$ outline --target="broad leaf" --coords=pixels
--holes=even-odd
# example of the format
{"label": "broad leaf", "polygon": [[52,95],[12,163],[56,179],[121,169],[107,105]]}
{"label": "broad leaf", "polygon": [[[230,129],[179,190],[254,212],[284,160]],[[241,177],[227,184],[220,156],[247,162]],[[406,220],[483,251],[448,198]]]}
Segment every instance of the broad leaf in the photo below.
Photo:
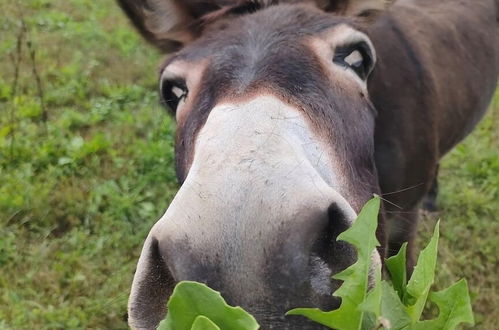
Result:
{"label": "broad leaf", "polygon": [[[465,322],[474,324],[467,284],[464,279],[446,289],[435,293],[429,293],[434,280],[439,234],[439,224],[436,225],[433,236],[425,249],[421,252],[412,276],[407,285],[405,259],[406,247],[405,243],[397,255],[387,260],[387,267],[392,277],[393,287],[389,282],[381,281],[381,267],[374,268],[374,287],[367,293],[373,253],[379,243],[376,239],[377,216],[380,202],[378,198],[374,198],[365,205],[353,226],[337,238],[350,243],[356,248],[358,256],[356,263],[334,277],[344,282],[334,294],[342,299],[341,305],[337,310],[326,312],[311,308],[300,308],[289,311],[286,315],[301,315],[332,328],[343,330],[378,329],[405,330],[451,330],[461,323]],[[168,302],[168,315],[160,325],[159,330],[253,330],[259,327],[254,318],[239,307],[228,306],[219,293],[210,289],[203,284],[195,282],[179,282]],[[428,297],[439,307],[439,315],[435,320],[418,321]]]}
{"label": "broad leaf", "polygon": [[333,328],[345,330],[356,330],[361,329],[365,316],[366,312],[359,307],[366,299],[368,284],[368,277],[371,264],[371,257],[374,250],[379,243],[376,238],[377,218],[381,200],[377,197],[370,200],[364,207],[358,216],[352,227],[339,235],[337,240],[343,240],[353,245],[357,249],[358,261],[345,270],[334,276],[335,279],[343,280],[341,287],[333,293],[336,297],[341,297],[342,301],[340,307],[335,311],[325,312],[315,308],[300,308],[289,311],[286,315],[302,315],[314,321]]}
{"label": "broad leaf", "polygon": [[432,292],[430,295],[430,300],[439,306],[439,314],[437,319],[419,322],[410,329],[412,330],[423,330],[434,329],[451,330],[456,328],[461,323],[465,322],[474,325],[474,320],[470,302],[467,283],[465,279],[462,279],[448,288],[438,292]]}
{"label": "broad leaf", "polygon": [[191,330],[221,330],[218,326],[209,319],[206,317],[201,315],[201,316],[196,317],[196,318],[192,326]]}
{"label": "broad leaf", "polygon": [[379,324],[378,320],[381,314],[382,289],[381,286],[381,267],[376,267],[375,272],[375,279],[373,288],[368,293],[365,300],[359,305],[359,309],[365,312],[363,321],[362,325],[362,329],[373,329],[377,328]]}
{"label": "broad leaf", "polygon": [[407,243],[404,243],[397,254],[385,260],[385,264],[390,274],[392,284],[394,288],[397,292],[401,300],[406,294],[407,277],[406,262],[406,253]]}
{"label": "broad leaf", "polygon": [[382,281],[381,287],[382,289],[381,317],[384,319],[385,329],[396,330],[404,329],[406,327],[411,324],[411,319],[407,313],[406,308],[402,303],[397,293],[391,285],[387,281]]}
{"label": "broad leaf", "polygon": [[[186,281],[182,281],[177,284],[168,302],[168,313],[166,319],[160,323],[158,330],[190,330],[194,325],[194,321],[199,322],[196,326],[209,324],[206,320],[202,319],[197,320],[198,316],[203,316],[220,329],[229,330],[251,330],[258,329],[259,325],[252,316],[239,307],[230,307],[221,296],[219,292],[213,290],[201,283]],[[207,329],[217,329],[212,327]]]}
{"label": "broad leaf", "polygon": [[406,288],[406,295],[404,298],[404,303],[408,306],[407,311],[412,320],[413,324],[419,321],[431,287],[434,281],[437,256],[439,233],[439,222],[437,222],[433,235],[429,243],[419,255],[417,264],[409,281]]}

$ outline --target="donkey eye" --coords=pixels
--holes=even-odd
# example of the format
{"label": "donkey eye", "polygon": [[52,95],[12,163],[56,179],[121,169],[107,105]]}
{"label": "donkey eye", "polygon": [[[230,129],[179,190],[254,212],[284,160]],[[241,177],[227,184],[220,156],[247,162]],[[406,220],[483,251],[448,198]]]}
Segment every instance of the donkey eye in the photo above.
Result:
{"label": "donkey eye", "polygon": [[177,109],[180,103],[185,101],[188,95],[188,90],[184,81],[180,80],[163,80],[161,84],[160,90],[162,103],[166,105],[172,112],[176,112]]}
{"label": "donkey eye", "polygon": [[371,52],[368,45],[363,42],[357,44],[339,47],[335,51],[333,62],[346,68],[354,71],[361,79],[365,80],[369,74],[372,69],[373,63]]}

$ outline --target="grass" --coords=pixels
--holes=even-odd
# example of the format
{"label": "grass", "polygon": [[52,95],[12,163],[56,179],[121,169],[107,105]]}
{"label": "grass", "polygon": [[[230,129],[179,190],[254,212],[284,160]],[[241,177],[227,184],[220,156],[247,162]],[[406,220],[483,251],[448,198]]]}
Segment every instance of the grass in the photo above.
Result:
{"label": "grass", "polygon": [[[174,121],[159,107],[157,95],[157,67],[161,57],[137,36],[113,1],[69,0],[34,0],[12,1],[0,0],[0,108],[0,329],[25,329],[126,328],[126,303],[133,274],[143,241],[152,225],[166,209],[177,188],[173,167]],[[498,286],[499,256],[497,215],[499,211],[499,131],[499,93],[493,107],[478,129],[444,161],[441,171],[441,204],[442,232],[439,280],[443,288],[458,277],[467,277],[471,288],[475,313],[481,329],[493,329],[499,316]],[[421,229],[422,237],[429,236],[436,215],[423,217]]]}
{"label": "grass", "polygon": [[[177,189],[173,167],[173,145],[174,123],[158,105],[156,71],[160,56],[144,45],[128,24],[113,1],[97,2],[89,0],[49,1],[30,0],[14,3],[0,2],[0,33],[0,178],[0,328],[26,329],[125,328],[126,303],[132,277],[144,238],[153,223],[165,209]],[[35,66],[42,82],[44,107],[42,109],[34,72],[31,51],[35,51]],[[20,54],[19,74],[15,91],[15,64]],[[16,49],[20,32],[24,35],[21,52]]]}
{"label": "grass", "polygon": [[438,275],[436,281],[439,289],[446,287],[459,278],[467,278],[469,282],[475,316],[478,325],[472,329],[496,329],[499,318],[499,281],[496,274],[499,274],[499,224],[498,220],[499,210],[499,132],[497,128],[499,121],[499,91],[497,91],[489,113],[474,132],[445,158],[439,173],[440,189],[439,203],[440,209],[437,214],[426,214],[421,218],[420,231],[421,242],[428,240],[436,219],[441,218],[441,237],[439,251]]}

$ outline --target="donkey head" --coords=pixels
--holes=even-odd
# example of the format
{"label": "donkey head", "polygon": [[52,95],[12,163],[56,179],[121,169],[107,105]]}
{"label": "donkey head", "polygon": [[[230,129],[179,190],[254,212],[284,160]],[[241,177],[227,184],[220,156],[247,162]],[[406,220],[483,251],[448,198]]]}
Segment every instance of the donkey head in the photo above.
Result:
{"label": "donkey head", "polygon": [[[360,8],[347,2],[309,1],[290,1],[280,4],[270,1],[191,0],[187,1],[161,0],[122,1],[121,5],[143,35],[161,49],[173,52],[163,66],[160,81],[161,98],[177,118],[176,160],[178,176],[182,186],[163,217],[154,225],[145,242],[134,279],[129,304],[130,325],[136,328],[154,328],[166,313],[166,302],[176,282],[183,280],[200,281],[221,292],[230,304],[242,306],[254,315],[263,327],[292,327],[284,313],[294,307],[318,307],[330,310],[339,304],[330,294],[340,285],[330,277],[355,261],[355,251],[347,244],[336,241],[336,236],[350,226],[360,208],[378,188],[374,157],[374,127],[375,111],[367,95],[366,81],[376,61],[375,51],[367,35],[361,31],[353,19],[335,16],[327,12],[328,8],[348,13]],[[293,326],[311,328],[310,324],[299,324],[293,319]]]}

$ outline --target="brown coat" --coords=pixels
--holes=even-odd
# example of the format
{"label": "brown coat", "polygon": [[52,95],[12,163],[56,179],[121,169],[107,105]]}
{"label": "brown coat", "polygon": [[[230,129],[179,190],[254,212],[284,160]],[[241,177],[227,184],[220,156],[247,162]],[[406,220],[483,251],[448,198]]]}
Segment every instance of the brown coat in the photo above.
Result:
{"label": "brown coat", "polygon": [[[255,315],[262,327],[313,329],[311,323],[298,323],[283,316],[286,310],[301,305],[331,309],[336,303],[330,294],[334,287],[329,275],[355,260],[350,248],[336,242],[337,235],[349,225],[360,207],[374,192],[384,194],[388,227],[382,219],[379,234],[382,242],[381,255],[395,253],[403,240],[408,242],[411,251],[417,222],[417,209],[435,178],[439,159],[470,132],[484,114],[496,86],[499,72],[498,0],[398,0],[387,11],[379,11],[381,1],[370,1],[367,9],[361,0],[285,0],[281,1],[211,0],[119,0],[121,6],[146,38],[164,51],[180,50],[165,66],[175,60],[185,79],[175,90],[183,90],[184,110],[178,117],[176,152],[179,181],[185,180],[192,161],[198,134],[205,124],[212,129],[204,138],[203,162],[197,163],[196,180],[187,181],[165,215],[152,229],[146,241],[135,276],[129,303],[130,325],[137,328],[154,328],[165,313],[165,303],[176,281],[185,279],[202,281],[221,291],[231,304],[241,305]],[[310,133],[327,147],[315,149],[333,155],[335,169],[322,167],[333,174],[340,184],[316,187],[307,174],[318,174],[315,168],[301,176],[287,176],[301,166],[298,160],[274,185],[266,184],[276,178],[269,160],[278,168],[281,154],[290,145],[282,144],[258,157],[245,157],[239,162],[238,151],[254,141],[264,141],[255,150],[268,143],[254,127],[280,118],[264,116],[276,103],[280,109],[290,107],[292,116],[281,119],[306,118],[295,127],[314,127],[302,135]],[[376,52],[377,62],[367,82],[369,100],[366,96],[365,75],[354,78],[348,66],[343,68],[306,42],[323,38],[326,32],[338,37],[338,25],[344,36],[355,36],[354,46],[362,40],[364,64],[371,69],[375,59],[367,54]],[[209,121],[210,117],[240,113],[252,113],[259,121],[249,116],[238,132],[232,132],[231,120]],[[241,103],[259,93],[273,94],[273,100],[250,109]],[[267,175],[241,178],[242,171],[254,163],[265,170]],[[212,110],[228,98],[235,100],[234,111]],[[327,54],[352,45],[322,43]],[[333,186],[337,189],[336,200],[320,199]],[[175,99],[169,89],[177,78],[163,85],[169,100]],[[338,17],[324,12],[337,11],[348,16]],[[296,3],[316,3],[319,9]],[[309,145],[300,140],[291,148]],[[226,138],[217,144],[209,144],[221,136]],[[192,87],[187,96],[186,83],[189,79]],[[250,131],[248,139],[241,139],[241,133]],[[326,210],[318,202],[335,207]],[[231,144],[237,137],[238,145]]]}

